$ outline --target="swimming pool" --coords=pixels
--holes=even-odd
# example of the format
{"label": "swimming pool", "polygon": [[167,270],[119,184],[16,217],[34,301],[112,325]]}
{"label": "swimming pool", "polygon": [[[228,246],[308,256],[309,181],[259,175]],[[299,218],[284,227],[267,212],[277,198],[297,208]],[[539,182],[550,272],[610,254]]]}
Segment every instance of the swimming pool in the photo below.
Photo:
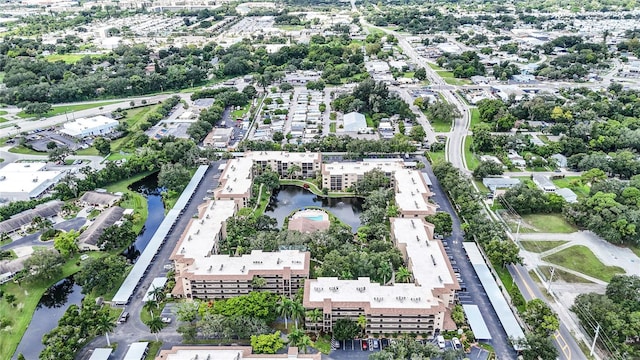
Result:
{"label": "swimming pool", "polygon": [[305,216],[305,218],[306,218],[313,221],[322,221],[324,220],[324,216],[322,215],[316,215],[314,216]]}

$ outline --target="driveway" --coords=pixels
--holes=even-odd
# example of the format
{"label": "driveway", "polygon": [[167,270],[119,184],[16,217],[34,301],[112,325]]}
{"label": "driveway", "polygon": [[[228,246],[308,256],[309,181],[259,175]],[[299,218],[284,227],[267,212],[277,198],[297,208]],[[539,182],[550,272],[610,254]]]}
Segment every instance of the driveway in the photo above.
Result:
{"label": "driveway", "polygon": [[[45,242],[38,240],[42,232],[39,231],[33,234],[30,234],[1,247],[0,248],[2,250],[10,250],[26,246],[30,247],[35,246],[53,246],[53,241],[49,241]],[[65,231],[74,230],[79,230],[86,222],[86,218],[82,217],[77,217],[72,219],[64,221],[53,226],[56,230],[57,229]]]}
{"label": "driveway", "polygon": [[[130,344],[140,340],[155,340],[154,335],[150,333],[149,329],[140,319],[140,314],[144,305],[142,298],[155,277],[166,276],[167,271],[163,268],[168,262],[175,245],[186,228],[193,215],[197,213],[198,206],[202,204],[202,199],[207,196],[207,190],[215,189],[218,185],[218,181],[220,173],[219,166],[227,161],[214,161],[205,174],[200,184],[194,192],[192,199],[185,208],[182,215],[177,220],[171,232],[167,235],[167,239],[161,246],[156,256],[156,260],[152,262],[146,273],[139,281],[139,285],[133,295],[130,302],[123,310],[130,312],[130,317],[127,323],[118,326],[110,336],[111,343],[118,343],[118,347],[112,355],[112,359],[123,359]],[[176,332],[177,325],[174,318],[172,323],[160,332],[158,336],[163,342],[162,349],[168,349],[175,345],[181,344],[182,336]],[[77,354],[76,359],[86,359],[94,348],[107,346],[105,336],[100,336],[91,341]]]}
{"label": "driveway", "polygon": [[467,291],[461,295],[466,299],[464,304],[474,304],[478,306],[492,337],[490,343],[493,347],[499,359],[516,359],[516,354],[509,342],[508,337],[500,323],[496,313],[491,304],[477,276],[462,247],[463,237],[463,233],[461,229],[461,223],[438,180],[435,176],[429,162],[422,156],[416,157],[426,165],[423,171],[428,175],[432,182],[431,190],[435,195],[431,198],[440,206],[439,210],[447,212],[451,215],[453,224],[453,230],[452,235],[444,239],[443,244],[449,248],[448,254],[456,261],[456,265],[460,270],[461,277],[466,286]]}

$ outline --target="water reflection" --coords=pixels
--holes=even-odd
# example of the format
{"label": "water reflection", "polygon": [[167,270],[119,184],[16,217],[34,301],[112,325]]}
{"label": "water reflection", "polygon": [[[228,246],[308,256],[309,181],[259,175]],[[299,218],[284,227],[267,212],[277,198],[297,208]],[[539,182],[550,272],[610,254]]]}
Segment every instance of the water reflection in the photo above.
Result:
{"label": "water reflection", "polygon": [[161,195],[163,188],[158,187],[158,183],[157,172],[129,185],[129,189],[144,195],[147,201],[148,216],[141,232],[134,243],[124,252],[124,256],[128,259],[133,261],[139,257],[141,252],[144,250],[155,232],[165,217],[165,210]]}
{"label": "water reflection", "polygon": [[288,216],[295,210],[311,206],[320,207],[327,209],[343,222],[351,226],[354,232],[361,224],[359,216],[362,211],[362,207],[363,199],[355,197],[331,198],[319,197],[307,190],[297,186],[285,185],[275,191],[267,208],[264,214],[277,219],[278,226],[282,226],[284,219]]}
{"label": "water reflection", "polygon": [[45,292],[42,297],[36,308],[39,309],[43,307],[50,308],[56,308],[66,306],[68,299],[69,295],[73,292],[75,283],[74,279],[70,277],[54,285]]}

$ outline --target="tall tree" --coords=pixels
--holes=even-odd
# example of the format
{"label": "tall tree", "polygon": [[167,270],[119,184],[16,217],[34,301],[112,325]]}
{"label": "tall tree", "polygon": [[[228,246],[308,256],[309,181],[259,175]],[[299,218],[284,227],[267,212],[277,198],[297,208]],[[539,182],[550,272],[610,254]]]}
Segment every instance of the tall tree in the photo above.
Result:
{"label": "tall tree", "polygon": [[559,321],[557,316],[543,300],[539,299],[535,299],[527,302],[526,310],[522,315],[523,319],[536,335],[547,336],[559,329]]}
{"label": "tall tree", "polygon": [[154,334],[156,341],[159,341],[158,337],[158,333],[163,329],[165,325],[161,318],[159,317],[155,317],[150,320],[147,324],[150,330],[150,332]]}

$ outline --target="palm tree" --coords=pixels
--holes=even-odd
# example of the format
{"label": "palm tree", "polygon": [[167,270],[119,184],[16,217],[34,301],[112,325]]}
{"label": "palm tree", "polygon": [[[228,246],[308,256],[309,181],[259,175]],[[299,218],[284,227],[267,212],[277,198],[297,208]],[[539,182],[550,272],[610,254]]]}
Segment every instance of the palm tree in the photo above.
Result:
{"label": "palm tree", "polygon": [[263,278],[258,276],[254,276],[254,277],[252,280],[252,287],[255,289],[257,289],[265,287],[267,284],[267,280]]}
{"label": "palm tree", "polygon": [[278,315],[283,317],[285,321],[285,328],[288,329],[288,318],[291,314],[292,312],[291,310],[293,302],[292,300],[282,295],[280,300],[276,305],[276,311]]}
{"label": "palm tree", "polygon": [[395,274],[395,278],[396,282],[402,283],[406,283],[410,281],[411,275],[410,271],[405,267],[401,265]]}
{"label": "palm tree", "polygon": [[296,328],[290,331],[287,335],[288,340],[290,346],[297,346],[297,345],[305,334],[303,330]]}
{"label": "palm tree", "polygon": [[165,299],[166,295],[163,287],[154,287],[149,293],[156,302],[156,306],[157,305]]}
{"label": "palm tree", "polygon": [[359,315],[357,319],[357,324],[361,329],[362,333],[364,334],[366,329],[367,323],[366,317],[363,315]]}
{"label": "palm tree", "polygon": [[96,325],[96,330],[98,334],[103,334],[106,336],[107,346],[111,346],[109,337],[108,333],[112,331],[116,327],[114,320],[110,317],[108,313],[104,314],[97,319]]}
{"label": "palm tree", "polygon": [[145,303],[143,307],[147,309],[149,312],[153,321],[154,318],[153,311],[154,306],[156,309],[158,306],[158,302],[154,300],[150,299]]}
{"label": "palm tree", "polygon": [[297,301],[293,301],[295,302],[292,302],[290,315],[293,321],[294,319],[296,327],[297,328],[298,328],[299,320],[300,320],[304,319],[305,313],[305,309],[303,305],[299,302]]}
{"label": "palm tree", "polygon": [[165,325],[159,317],[157,317],[151,319],[148,324],[147,324],[150,330],[150,332],[154,334],[156,341],[160,341],[158,340],[158,336],[157,334],[163,329]]}
{"label": "palm tree", "polygon": [[322,321],[323,314],[322,310],[318,308],[313,309],[306,312],[306,317],[309,321],[310,322],[314,324],[314,330],[316,330],[317,332],[318,326],[318,322]]}
{"label": "palm tree", "polygon": [[288,175],[290,179],[294,177],[292,176],[296,173],[301,171],[302,170],[301,167],[295,164],[288,167],[287,172]]}
{"label": "palm tree", "polygon": [[299,342],[295,345],[299,348],[298,349],[302,351],[302,353],[306,354],[307,352],[308,347],[313,345],[313,344],[309,336],[305,335],[299,340]]}

